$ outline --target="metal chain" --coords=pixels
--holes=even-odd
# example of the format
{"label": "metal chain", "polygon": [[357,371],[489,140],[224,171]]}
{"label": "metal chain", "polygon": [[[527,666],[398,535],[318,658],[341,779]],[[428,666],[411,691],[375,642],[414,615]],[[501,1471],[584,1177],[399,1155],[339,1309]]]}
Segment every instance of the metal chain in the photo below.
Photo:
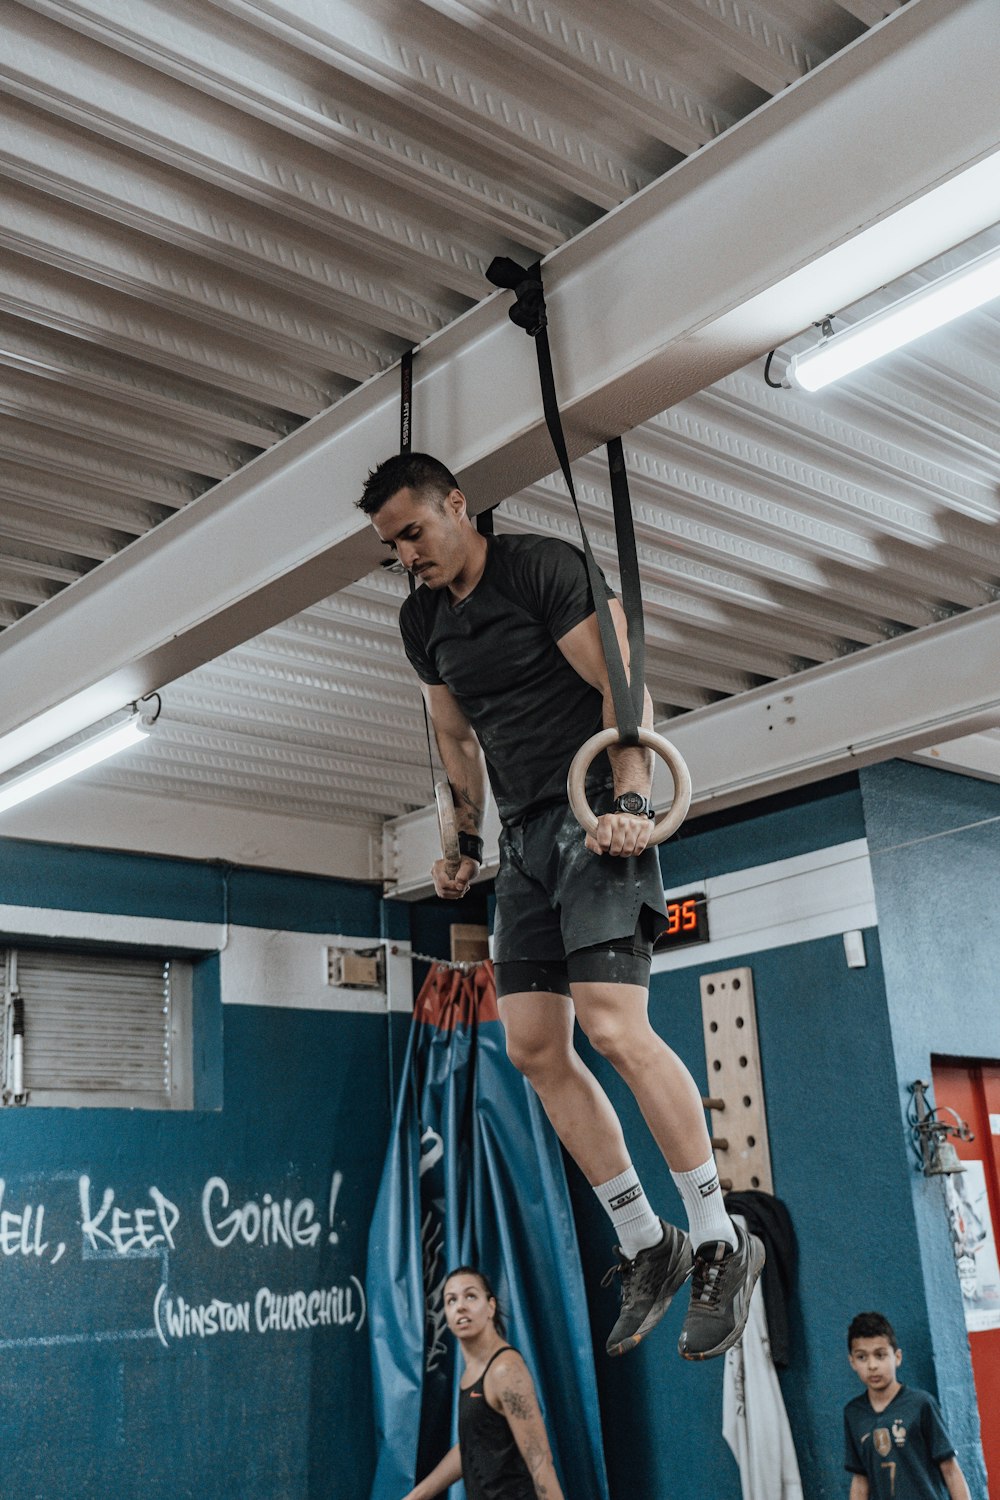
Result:
{"label": "metal chain", "polygon": [[406,957],[415,962],[424,962],[451,971],[471,972],[490,960],[455,961],[447,960],[434,956],[392,946],[388,949],[391,956]]}

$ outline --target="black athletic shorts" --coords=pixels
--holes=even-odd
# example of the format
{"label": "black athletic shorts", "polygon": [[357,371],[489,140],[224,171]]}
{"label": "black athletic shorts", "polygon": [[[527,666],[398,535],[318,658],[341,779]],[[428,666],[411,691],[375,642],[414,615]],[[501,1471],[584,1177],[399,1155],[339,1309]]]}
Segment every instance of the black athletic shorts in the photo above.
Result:
{"label": "black athletic shorts", "polygon": [[[517,820],[501,829],[495,892],[494,956],[498,996],[535,990],[569,994],[571,981],[648,984],[656,917],[666,918],[665,905],[657,851],[653,848],[626,858],[592,854],[585,846],[585,834],[567,804],[563,802]],[[597,812],[611,809],[611,792],[594,801]]]}

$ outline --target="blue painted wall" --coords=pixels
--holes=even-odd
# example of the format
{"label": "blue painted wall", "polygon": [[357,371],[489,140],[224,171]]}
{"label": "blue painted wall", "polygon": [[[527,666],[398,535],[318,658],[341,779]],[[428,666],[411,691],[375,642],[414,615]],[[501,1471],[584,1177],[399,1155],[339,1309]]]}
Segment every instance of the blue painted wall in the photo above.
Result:
{"label": "blue painted wall", "polygon": [[[1000,1059],[1000,918],[997,897],[1000,862],[1000,787],[913,764],[894,762],[863,771],[861,780],[884,958],[887,1005],[894,1038],[897,1105],[903,1117],[910,1097],[907,1086],[916,1079],[931,1079],[931,1055]],[[986,1497],[986,1480],[977,1451],[978,1423],[961,1298],[948,1230],[942,1181],[911,1173],[910,1186],[918,1228],[938,1390],[949,1426],[976,1496]]]}
{"label": "blue painted wall", "polygon": [[[279,1293],[362,1280],[366,1233],[389,1126],[390,1079],[402,1056],[406,1019],[337,1015],[219,1006],[217,959],[199,962],[195,985],[200,1108],[187,1115],[90,1111],[0,1112],[0,1167],[7,1213],[45,1202],[48,1256],[0,1255],[0,1393],[6,1464],[0,1481],[26,1500],[79,1493],[259,1500],[363,1499],[373,1460],[367,1346],[351,1326],[174,1341],[167,1350],[151,1334],[151,1303],[163,1279],[160,1259],[82,1256],[78,1177],[115,1189],[117,1206],[134,1211],[155,1184],[181,1210],[168,1269],[169,1295],[242,1301],[263,1285]],[[802,1251],[791,1368],[781,1378],[809,1500],[842,1498],[841,1407],[859,1389],[845,1362],[844,1329],[855,1310],[879,1306],[893,1318],[905,1347],[907,1379],[940,1394],[978,1500],[987,1495],[975,1452],[974,1400],[959,1296],[939,1186],[914,1172],[903,1121],[907,1082],[928,1075],[930,1054],[1000,1056],[996,890],[1000,789],[897,763],[804,793],[691,823],[663,854],[670,887],[868,835],[881,926],[866,933],[868,968],[848,970],[839,937],[725,960],[753,968],[776,1188],[790,1208]],[[383,903],[374,887],[0,841],[0,902],[213,921],[410,938],[418,950],[443,953],[454,908]],[[606,1219],[577,1172],[570,1172],[588,1282],[613,1500],[739,1500],[738,1471],[721,1438],[721,1362],[689,1366],[675,1354],[682,1302],[654,1338],[620,1362],[602,1354],[614,1296],[598,1284],[613,1258]],[[213,1246],[202,1223],[200,1196],[209,1176],[224,1177],[237,1205],[266,1193],[315,1200],[323,1231],[315,1247]],[[653,1022],[706,1087],[697,967],[654,980]],[[630,1096],[601,1058],[589,1057],[620,1111],[636,1163],[659,1212],[679,1219],[681,1204]],[[334,1170],[344,1172],[330,1243],[325,1204]],[[924,915],[934,901],[945,919],[944,936],[931,934]]]}
{"label": "blue painted wall", "polygon": [[[839,936],[681,970],[654,978],[650,1011],[657,1030],[687,1062],[707,1093],[699,984],[701,973],[746,964],[753,970],[775,1185],[794,1219],[801,1255],[791,1365],[780,1377],[808,1497],[827,1500],[847,1493],[842,1463],[842,1407],[860,1388],[846,1363],[845,1330],[854,1312],[877,1306],[891,1314],[905,1348],[907,1379],[935,1390],[935,1355],[913,1195],[914,1175],[900,1118],[893,1036],[886,1002],[879,934],[866,931],[867,968],[848,970]],[[740,1500],[738,1469],[722,1439],[722,1361],[690,1366],[677,1357],[676,1342],[684,1310],[683,1296],[654,1336],[622,1361],[597,1355],[613,1500],[668,1494],[675,1500]],[[689,824],[684,837],[664,851],[664,880],[671,887],[864,836],[866,803],[853,777],[792,798]],[[632,1098],[614,1073],[581,1043],[621,1115],[637,1167],[658,1212],[683,1223],[681,1203]],[[573,1173],[574,1200],[585,1254],[595,1348],[600,1351],[614,1312],[612,1295],[599,1289],[600,1274],[614,1260],[606,1220],[579,1173]]]}
{"label": "blue painted wall", "polygon": [[[0,1496],[29,1500],[116,1494],[154,1500],[294,1500],[366,1498],[374,1459],[367,1332],[357,1331],[368,1227],[381,1170],[407,1018],[220,1005],[217,957],[195,963],[196,1105],[194,1112],[26,1109],[0,1112],[1,1214],[21,1216],[44,1205],[42,1255],[23,1255],[0,1231]],[[418,909],[384,903],[373,886],[0,840],[0,903],[220,922],[367,936],[387,932],[444,955],[452,910],[434,902]],[[217,1238],[227,1238],[227,1214],[249,1202],[313,1200],[301,1228],[316,1224],[315,1244],[284,1245],[253,1237],[254,1209],[230,1245],[217,1246],[206,1228],[201,1196],[212,1177],[224,1179],[231,1202],[214,1192],[209,1216]],[[333,1322],[311,1329],[256,1331],[255,1298],[262,1287],[275,1296],[334,1289]],[[251,1328],[200,1337],[171,1333],[164,1299],[199,1307],[217,1299],[238,1307],[248,1302]],[[123,1253],[106,1241],[115,1211],[123,1212],[121,1244],[134,1237],[136,1210],[154,1208],[151,1187],[163,1194],[174,1247],[164,1254],[163,1223],[151,1216],[145,1233],[159,1244]],[[82,1233],[81,1176],[89,1179],[93,1235]],[[344,1174],[331,1223],[328,1210],[333,1173]],[[168,1348],[154,1332],[154,1304],[161,1286],[160,1318]],[[99,1216],[106,1188],[115,1198]]]}

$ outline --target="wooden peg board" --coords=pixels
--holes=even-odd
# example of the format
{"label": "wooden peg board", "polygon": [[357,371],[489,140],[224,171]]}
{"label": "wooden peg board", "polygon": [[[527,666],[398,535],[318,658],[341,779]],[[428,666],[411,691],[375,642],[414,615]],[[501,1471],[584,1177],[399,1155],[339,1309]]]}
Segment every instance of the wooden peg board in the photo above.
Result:
{"label": "wooden peg board", "polygon": [[759,1189],[773,1194],[773,1186],[752,976],[750,968],[737,968],[703,976],[700,983],[709,1095],[724,1102],[724,1109],[711,1112],[712,1130],[720,1178],[729,1181],[733,1190]]}

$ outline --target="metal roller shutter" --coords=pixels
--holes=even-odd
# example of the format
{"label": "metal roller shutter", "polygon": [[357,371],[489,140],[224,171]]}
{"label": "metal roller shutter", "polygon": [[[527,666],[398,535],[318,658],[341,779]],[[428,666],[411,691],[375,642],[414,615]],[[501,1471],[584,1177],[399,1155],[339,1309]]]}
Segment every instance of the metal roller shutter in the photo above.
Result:
{"label": "metal roller shutter", "polygon": [[69,1091],[83,1093],[125,1092],[167,1104],[170,1098],[171,1064],[171,962],[142,956],[93,954],[18,949],[16,956],[17,989],[24,1003],[24,1078],[27,1091]]}

